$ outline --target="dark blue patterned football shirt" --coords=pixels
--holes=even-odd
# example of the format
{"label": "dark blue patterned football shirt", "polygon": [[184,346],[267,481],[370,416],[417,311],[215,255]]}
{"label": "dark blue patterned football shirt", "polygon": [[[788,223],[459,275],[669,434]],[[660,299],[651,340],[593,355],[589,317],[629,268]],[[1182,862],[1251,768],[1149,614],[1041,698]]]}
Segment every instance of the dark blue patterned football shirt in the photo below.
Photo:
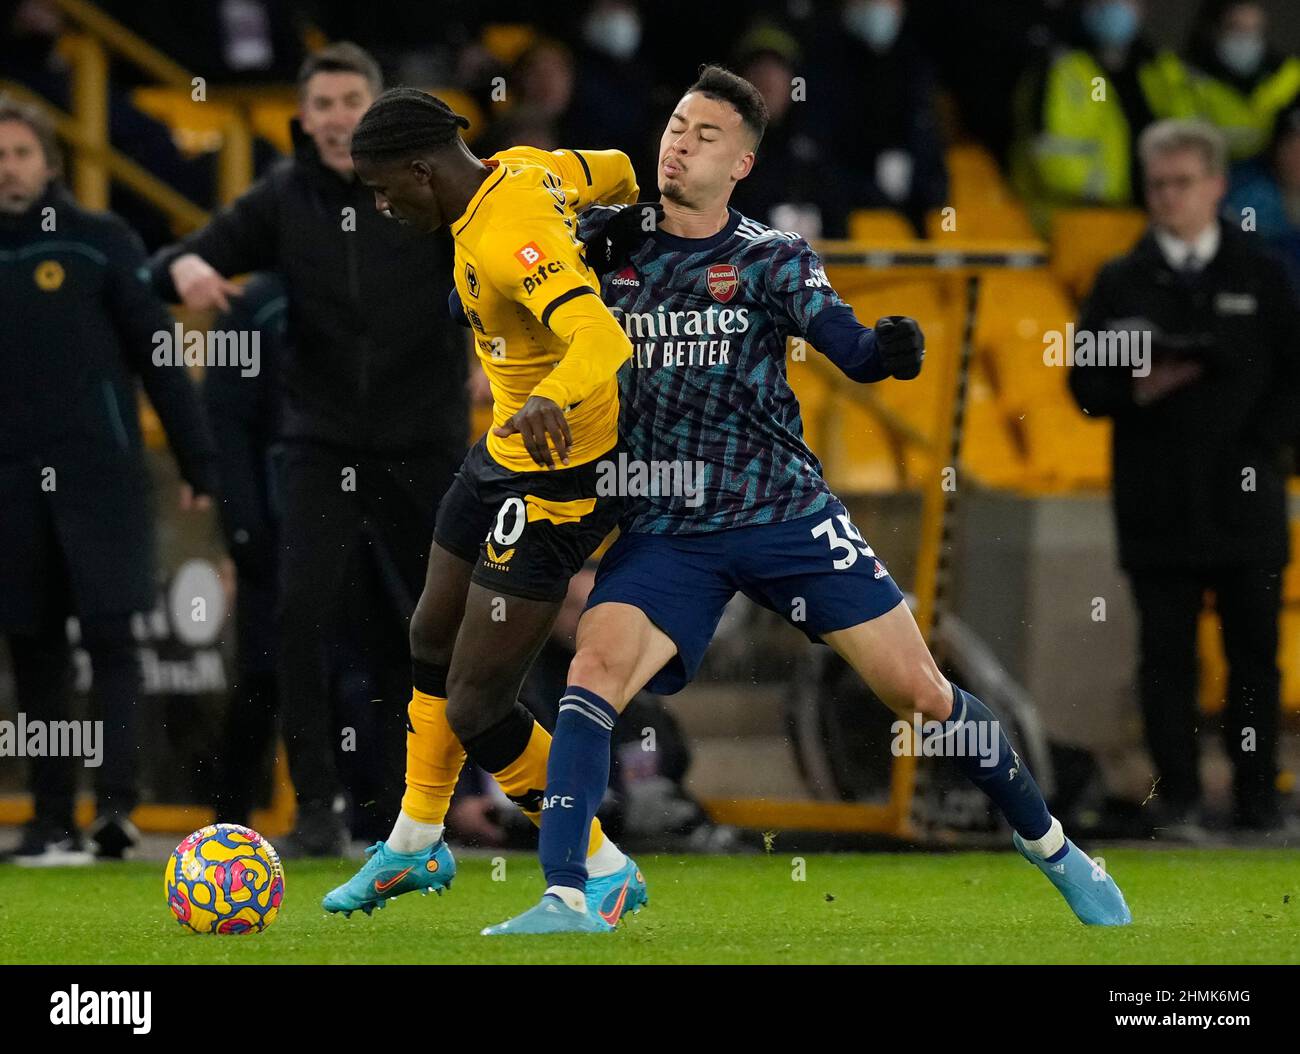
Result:
{"label": "dark blue patterned football shirt", "polygon": [[[818,460],[804,442],[800,408],[786,376],[786,337],[807,335],[820,311],[845,305],[831,287],[817,254],[800,236],[767,227],[732,210],[724,230],[706,239],[685,239],[657,230],[633,253],[627,266],[604,276],[601,295],[632,341],[634,355],[620,370],[620,434],[627,448],[625,491],[635,497],[623,529],[660,535],[705,532],[812,515],[832,500]],[[580,237],[590,241],[619,209],[595,206],[580,217]]]}

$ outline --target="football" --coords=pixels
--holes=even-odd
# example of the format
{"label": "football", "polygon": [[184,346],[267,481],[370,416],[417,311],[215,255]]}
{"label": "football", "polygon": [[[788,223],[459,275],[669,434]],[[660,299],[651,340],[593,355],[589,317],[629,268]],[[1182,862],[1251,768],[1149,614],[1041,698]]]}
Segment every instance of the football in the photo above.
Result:
{"label": "football", "polygon": [[239,825],[224,823],[203,827],[186,837],[174,850],[165,871],[165,890],[168,907],[180,925],[193,932],[207,934],[239,934],[260,932],[272,924],[278,915],[284,892],[283,868],[274,847],[257,832]]}

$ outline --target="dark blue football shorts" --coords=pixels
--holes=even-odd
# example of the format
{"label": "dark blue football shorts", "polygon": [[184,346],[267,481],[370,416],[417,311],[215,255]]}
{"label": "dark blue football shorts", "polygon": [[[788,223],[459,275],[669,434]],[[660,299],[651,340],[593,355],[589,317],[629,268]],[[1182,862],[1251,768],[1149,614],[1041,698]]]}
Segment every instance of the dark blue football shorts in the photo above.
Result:
{"label": "dark blue football shorts", "polygon": [[603,557],[586,607],[612,602],[634,605],[675,642],[679,653],[648,682],[647,690],[660,695],[679,692],[695,675],[727,604],[737,591],[780,615],[815,642],[825,633],[855,626],[892,610],[903,598],[901,591],[853,524],[844,506],[837,500],[815,514],[788,521],[743,526],[710,533],[670,535],[623,533]]}

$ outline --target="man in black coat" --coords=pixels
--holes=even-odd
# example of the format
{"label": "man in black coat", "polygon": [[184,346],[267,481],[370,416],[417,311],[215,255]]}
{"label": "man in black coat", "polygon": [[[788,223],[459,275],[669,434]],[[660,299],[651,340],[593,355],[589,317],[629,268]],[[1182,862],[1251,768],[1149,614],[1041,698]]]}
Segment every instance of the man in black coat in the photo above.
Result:
{"label": "man in black coat", "polygon": [[[1165,121],[1149,127],[1140,140],[1152,226],[1131,253],[1105,266],[1083,311],[1076,342],[1090,334],[1098,350],[1109,343],[1114,361],[1078,352],[1069,385],[1085,413],[1113,417],[1113,494],[1121,564],[1130,577],[1140,620],[1140,692],[1149,749],[1159,777],[1155,800],[1156,826],[1194,837],[1199,829],[1200,784],[1197,759],[1197,624],[1206,590],[1214,593],[1230,672],[1223,734],[1234,769],[1234,825],[1244,829],[1270,829],[1280,822],[1275,784],[1280,680],[1277,662],[1281,573],[1288,559],[1286,447],[1300,412],[1300,303],[1282,265],[1234,222],[1216,218],[1225,190],[1225,146],[1218,130],[1199,122]],[[1117,355],[1119,333],[1129,333],[1129,356]],[[1142,352],[1143,333],[1150,333],[1149,355]]]}
{"label": "man in black coat", "polygon": [[468,434],[467,355],[463,337],[447,315],[445,298],[452,284],[450,247],[377,215],[372,194],[353,177],[350,134],[381,86],[377,64],[355,44],[336,44],[308,58],[300,75],[300,116],[295,125],[295,156],[280,163],[204,228],[157,255],[151,266],[160,293],[196,309],[228,309],[238,290],[229,277],[258,270],[276,270],[287,289],[287,333],[281,369],[284,453],[281,470],[279,686],[290,770],[300,804],[297,829],[285,847],[290,852],[329,855],[343,850],[344,828],[335,750],[349,742],[349,732],[330,721],[327,646],[341,610],[349,611],[371,641],[366,648],[374,671],[392,799],[371,806],[381,819],[397,812],[404,762],[404,706],[410,694],[407,622],[421,591],[436,506],[464,455]]}
{"label": "man in black coat", "polygon": [[[96,781],[99,817],[91,831],[101,856],[121,856],[136,838],[128,816],[136,803],[135,711],[142,684],[130,616],[154,607],[156,590],[153,512],[137,411],[137,383],[143,385],[168,434],[184,482],[181,504],[205,506],[211,489],[213,450],[195,391],[183,367],[157,361],[158,338],[172,333],[172,319],[145,282],[145,253],[138,237],[114,215],[84,211],[56,182],[60,163],[51,128],[35,110],[0,99],[0,485],[0,632],[9,638],[19,711],[32,721],[57,722],[69,719],[70,657],[65,622],[74,614],[92,664],[95,703],[103,724],[102,763]],[[35,815],[15,858],[29,864],[81,863],[89,860],[72,819],[78,757],[32,758]]]}

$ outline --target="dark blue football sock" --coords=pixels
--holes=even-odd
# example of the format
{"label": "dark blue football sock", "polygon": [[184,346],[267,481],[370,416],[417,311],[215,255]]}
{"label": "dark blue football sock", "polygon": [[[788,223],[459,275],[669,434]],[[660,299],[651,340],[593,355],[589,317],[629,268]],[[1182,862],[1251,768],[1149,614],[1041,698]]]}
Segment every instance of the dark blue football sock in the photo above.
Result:
{"label": "dark blue football sock", "polygon": [[962,737],[963,749],[952,751],[950,755],[960,770],[997,806],[1013,829],[1025,840],[1041,839],[1050,830],[1052,819],[1042,794],[1027,766],[1014,750],[993,714],[981,700],[953,684],[953,712],[944,724],[944,737]]}
{"label": "dark blue football sock", "polygon": [[586,864],[591,822],[607,788],[609,779],[611,734],[619,713],[599,695],[581,687],[569,686],[562,697],[547,766],[547,785],[541,817],[539,855],[548,886],[562,886],[585,890],[588,874]]}

